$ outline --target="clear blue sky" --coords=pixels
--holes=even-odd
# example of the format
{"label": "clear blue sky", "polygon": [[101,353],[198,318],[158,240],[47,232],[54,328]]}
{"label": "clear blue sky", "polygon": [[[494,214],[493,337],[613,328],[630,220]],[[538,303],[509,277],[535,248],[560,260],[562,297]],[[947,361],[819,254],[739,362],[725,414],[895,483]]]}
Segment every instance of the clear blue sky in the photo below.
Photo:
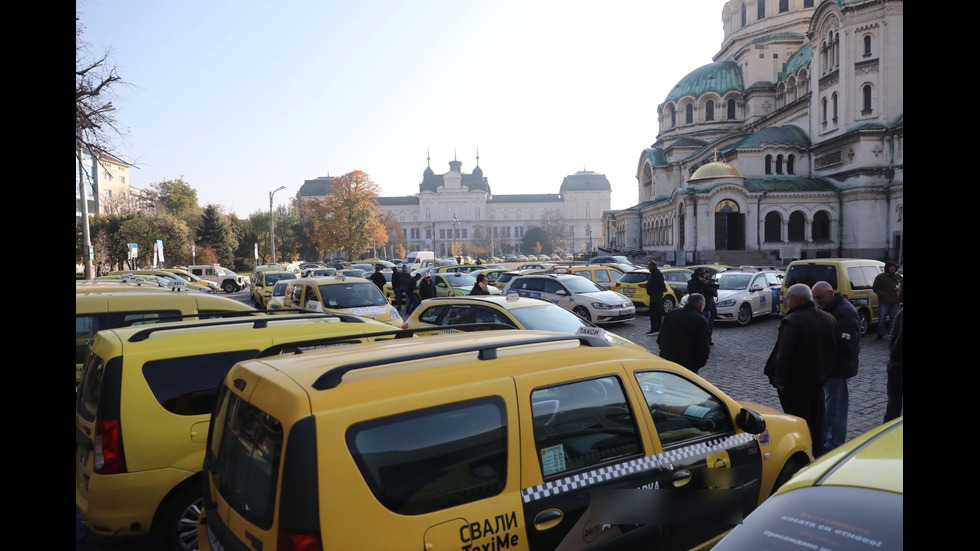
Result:
{"label": "clear blue sky", "polygon": [[269,209],[269,190],[287,186],[275,195],[276,205],[285,204],[306,179],[363,170],[378,184],[384,197],[417,194],[428,151],[434,172],[444,173],[455,156],[470,173],[478,160],[494,194],[557,193],[564,177],[584,169],[607,175],[612,187],[612,209],[626,208],[637,203],[636,167],[642,150],[656,140],[658,107],[673,86],[690,71],[711,62],[723,39],[721,12],[725,0],[492,1],[442,0],[297,0],[278,2],[248,0],[76,0],[76,11],[93,54],[111,50],[109,61],[127,84],[116,86],[116,119],[126,132],[114,146],[120,157],[135,164],[130,183],[142,189],[160,181],[181,178],[198,191],[200,205],[215,204],[242,217]]}

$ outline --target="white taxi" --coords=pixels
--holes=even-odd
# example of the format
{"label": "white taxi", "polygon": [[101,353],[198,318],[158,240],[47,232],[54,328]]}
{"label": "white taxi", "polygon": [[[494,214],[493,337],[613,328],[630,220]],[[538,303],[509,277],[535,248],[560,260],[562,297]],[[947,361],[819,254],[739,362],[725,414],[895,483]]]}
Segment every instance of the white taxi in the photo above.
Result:
{"label": "white taxi", "polygon": [[756,317],[778,312],[780,291],[784,274],[777,270],[761,270],[757,271],[726,271],[718,274],[718,296],[716,300],[717,314],[714,321],[721,322],[734,322],[741,326],[747,325]]}
{"label": "white taxi", "polygon": [[509,281],[503,293],[515,292],[521,296],[547,300],[560,306],[595,324],[621,323],[635,319],[636,309],[630,298],[614,291],[606,290],[587,278],[578,275],[558,273],[538,273],[518,276]]}

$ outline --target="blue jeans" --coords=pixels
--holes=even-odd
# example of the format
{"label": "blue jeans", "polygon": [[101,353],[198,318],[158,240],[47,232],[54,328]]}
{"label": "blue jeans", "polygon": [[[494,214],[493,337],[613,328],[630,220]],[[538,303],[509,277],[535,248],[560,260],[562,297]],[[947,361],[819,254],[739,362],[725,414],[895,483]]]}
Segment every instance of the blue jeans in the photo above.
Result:
{"label": "blue jeans", "polygon": [[899,362],[889,361],[887,367],[887,382],[886,391],[887,395],[886,410],[883,422],[889,421],[902,415],[903,405],[903,364]]}
{"label": "blue jeans", "polygon": [[899,303],[879,303],[878,335],[885,335],[891,327],[894,318],[898,311]]}
{"label": "blue jeans", "polygon": [[847,438],[847,427],[849,396],[847,384],[848,378],[829,377],[824,384],[825,418],[824,424],[826,437],[825,446],[826,451],[830,451],[844,443]]}

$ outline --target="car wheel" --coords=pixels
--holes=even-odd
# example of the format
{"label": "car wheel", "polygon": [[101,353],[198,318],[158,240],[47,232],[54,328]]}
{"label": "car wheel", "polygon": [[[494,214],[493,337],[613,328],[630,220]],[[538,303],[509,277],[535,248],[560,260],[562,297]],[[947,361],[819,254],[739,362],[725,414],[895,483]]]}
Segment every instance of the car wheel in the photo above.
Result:
{"label": "car wheel", "polygon": [[751,322],[752,318],[752,310],[750,304],[742,304],[739,308],[737,318],[737,324],[740,326],[746,326]]}
{"label": "car wheel", "polygon": [[157,549],[161,551],[194,551],[198,550],[197,531],[197,525],[203,505],[201,493],[202,488],[200,479],[195,479],[177,489],[161,506],[153,521],[152,536]]}
{"label": "car wheel", "polygon": [[588,321],[592,322],[588,309],[582,306],[577,306],[571,311],[577,315],[582,318]]}
{"label": "car wheel", "polygon": [[223,289],[225,293],[230,294],[237,290],[237,286],[234,281],[229,280],[224,283]]}
{"label": "car wheel", "polygon": [[662,303],[662,309],[664,314],[673,310],[677,306],[673,297],[668,296],[663,298]]}
{"label": "car wheel", "polygon": [[871,318],[870,313],[866,310],[863,309],[858,311],[860,323],[860,335],[863,336],[868,332],[871,322]]}
{"label": "car wheel", "polygon": [[772,489],[770,495],[774,494],[774,493],[799,471],[802,467],[801,463],[796,458],[790,458],[786,463],[780,472],[775,481]]}

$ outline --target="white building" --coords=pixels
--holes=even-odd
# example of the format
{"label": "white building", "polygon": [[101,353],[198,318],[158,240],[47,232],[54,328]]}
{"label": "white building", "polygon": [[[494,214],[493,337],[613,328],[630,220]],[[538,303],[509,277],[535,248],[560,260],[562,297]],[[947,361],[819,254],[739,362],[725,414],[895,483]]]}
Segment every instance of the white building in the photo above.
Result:
{"label": "white building", "polygon": [[642,151],[637,164],[638,205],[604,213],[602,226],[616,231],[605,232],[601,246],[641,250],[668,263],[787,261],[796,258],[851,256],[903,261],[903,40],[904,6],[902,0],[730,0],[723,9],[724,40],[713,62],[695,69],[677,83],[658,107],[659,130],[655,143]]}

